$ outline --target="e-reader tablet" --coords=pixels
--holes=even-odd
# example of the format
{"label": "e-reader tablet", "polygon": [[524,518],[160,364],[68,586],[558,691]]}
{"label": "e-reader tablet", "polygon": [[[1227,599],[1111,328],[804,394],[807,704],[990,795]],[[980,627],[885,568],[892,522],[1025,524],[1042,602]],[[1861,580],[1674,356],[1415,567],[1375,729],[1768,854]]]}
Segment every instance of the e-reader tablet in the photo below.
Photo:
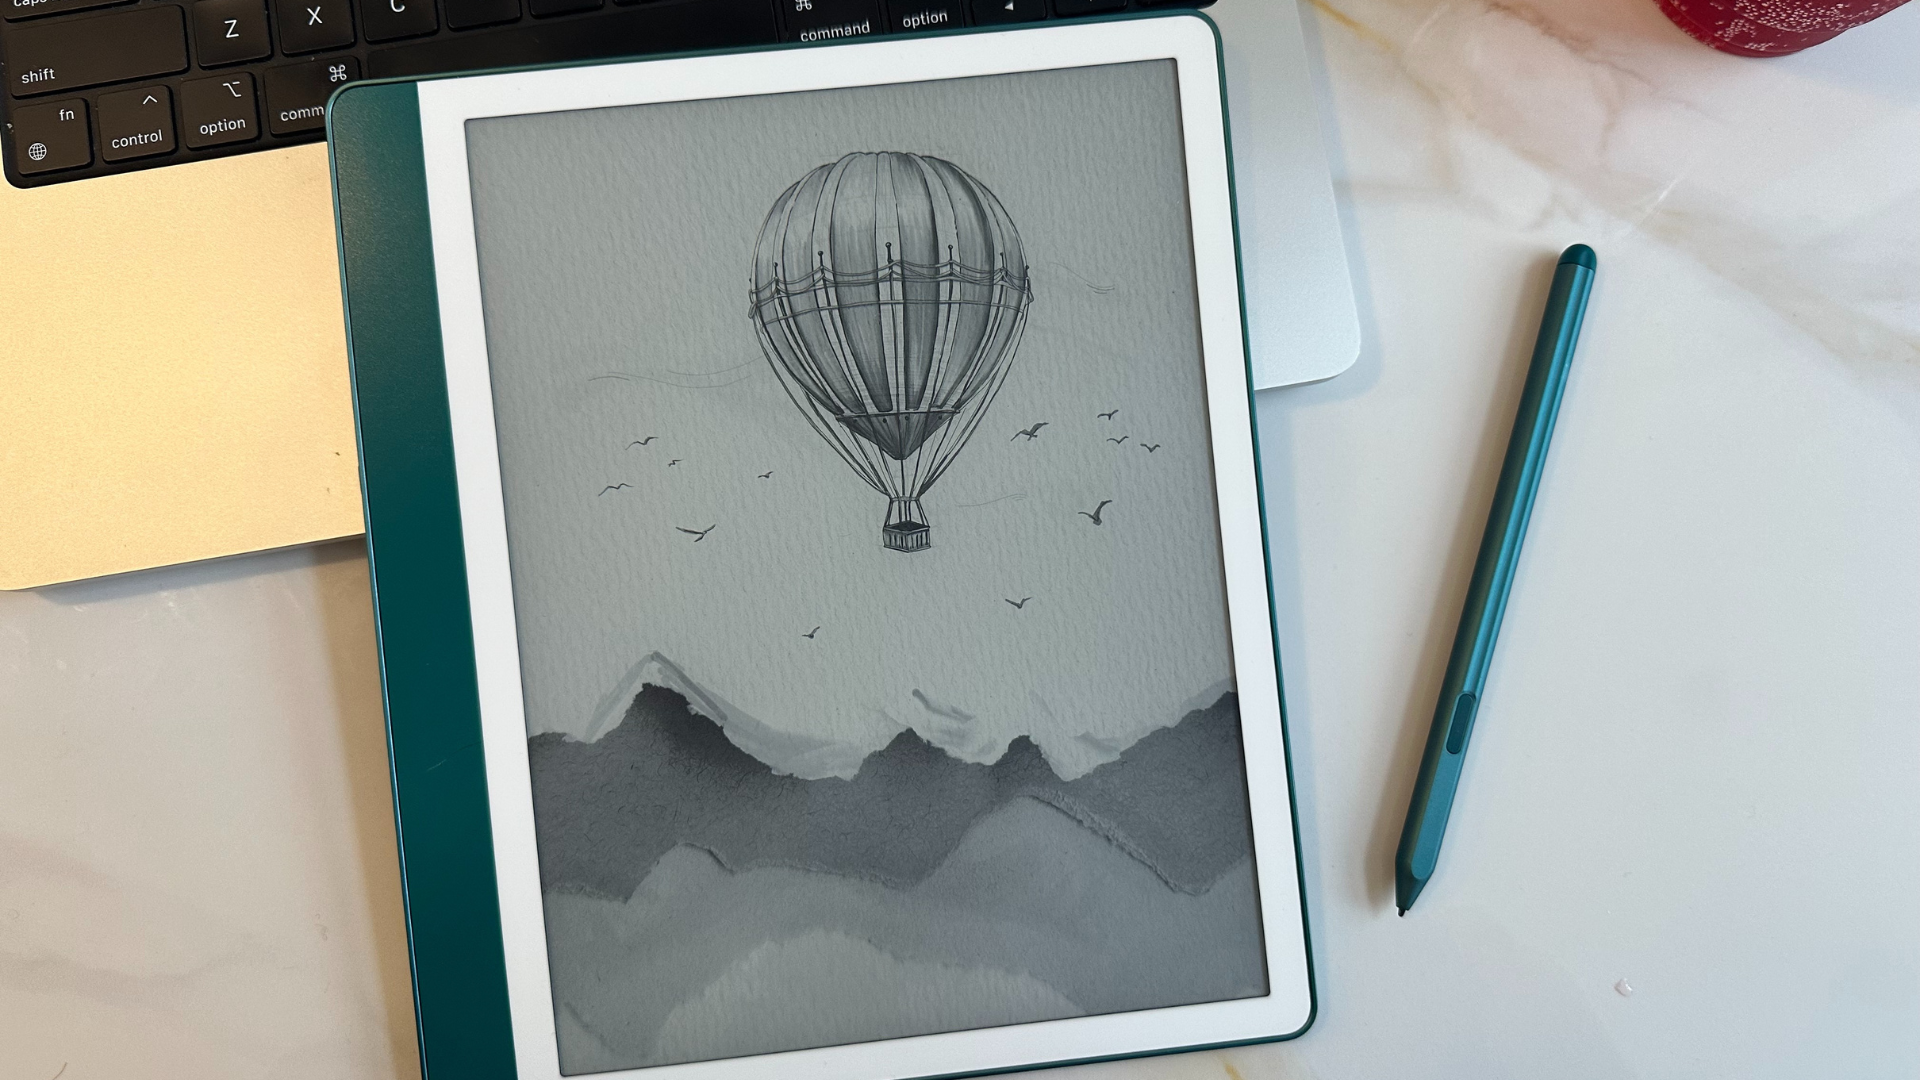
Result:
{"label": "e-reader tablet", "polygon": [[421,1045],[428,1077],[871,1080],[949,1076],[1285,1038],[1305,1030],[1315,1010],[1268,577],[1217,38],[1204,17],[1179,16],[348,86],[335,97],[330,124],[364,487]]}

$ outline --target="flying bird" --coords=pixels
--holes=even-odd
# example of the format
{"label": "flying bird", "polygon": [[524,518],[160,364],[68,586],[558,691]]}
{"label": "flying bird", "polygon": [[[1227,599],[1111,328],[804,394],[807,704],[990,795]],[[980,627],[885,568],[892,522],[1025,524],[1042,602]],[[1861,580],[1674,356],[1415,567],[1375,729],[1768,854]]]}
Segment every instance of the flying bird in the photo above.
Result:
{"label": "flying bird", "polygon": [[1151,453],[1155,452],[1163,444],[1140,444],[1147,452]]}
{"label": "flying bird", "polygon": [[656,439],[657,435],[651,435],[643,439],[630,442],[626,448],[631,448],[637,446],[645,446]]}
{"label": "flying bird", "polygon": [[667,463],[667,467],[672,467],[680,463],[683,459],[676,458],[671,460]]}
{"label": "flying bird", "polygon": [[1117,445],[1125,443],[1130,436],[1124,435],[1118,438],[1109,437],[1107,441],[1114,443]]}
{"label": "flying bird", "polygon": [[1037,422],[1028,429],[1017,431],[1013,437],[1016,439],[1022,436],[1027,437],[1030,441],[1037,437],[1039,430],[1048,425],[1048,422]]}
{"label": "flying bird", "polygon": [[710,525],[706,530],[694,530],[681,527],[676,527],[677,530],[687,534],[695,536],[694,543],[698,543],[705,538],[707,534],[714,530],[718,526],[717,525]]}
{"label": "flying bird", "polygon": [[629,484],[623,482],[618,484],[607,486],[598,494],[603,497],[607,492],[630,488]]}
{"label": "flying bird", "polygon": [[773,474],[773,470],[769,470],[767,473],[758,474],[758,478],[763,479],[769,479]]}
{"label": "flying bird", "polygon": [[1082,511],[1077,513],[1088,518],[1097,526],[1103,525],[1102,514],[1105,506],[1109,505],[1114,500],[1108,499],[1101,502],[1092,513]]}
{"label": "flying bird", "polygon": [[1103,413],[1096,414],[1101,418],[1109,421],[1120,411],[1117,407],[1116,409]]}
{"label": "flying bird", "polygon": [[1004,600],[1016,609],[1023,609],[1026,603],[1034,597],[1028,596],[1017,602],[1011,599]]}
{"label": "flying bird", "polygon": [[804,638],[813,639],[817,633],[821,626],[817,626],[811,631],[802,635]]}

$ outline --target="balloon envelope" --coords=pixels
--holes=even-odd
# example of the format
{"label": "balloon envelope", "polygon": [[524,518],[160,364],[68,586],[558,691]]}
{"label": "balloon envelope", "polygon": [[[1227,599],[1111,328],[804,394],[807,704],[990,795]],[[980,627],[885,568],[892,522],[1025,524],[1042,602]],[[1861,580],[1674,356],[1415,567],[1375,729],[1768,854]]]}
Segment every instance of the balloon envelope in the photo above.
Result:
{"label": "balloon envelope", "polygon": [[[896,463],[907,463],[938,434],[959,422],[969,405],[997,386],[1015,349],[1030,296],[1025,255],[1014,224],[992,192],[962,169],[941,159],[903,152],[853,153],[812,171],[781,195],[764,221],[755,249],[752,313],[771,363],[838,426]],[[929,484],[944,462],[917,470]]]}

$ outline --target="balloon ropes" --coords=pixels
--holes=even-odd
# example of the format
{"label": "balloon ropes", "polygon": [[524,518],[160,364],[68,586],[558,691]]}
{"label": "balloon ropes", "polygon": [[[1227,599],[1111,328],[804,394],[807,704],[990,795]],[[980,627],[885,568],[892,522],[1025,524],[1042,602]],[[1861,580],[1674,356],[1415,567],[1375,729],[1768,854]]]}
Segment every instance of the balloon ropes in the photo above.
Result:
{"label": "balloon ropes", "polygon": [[790,398],[815,430],[862,480],[889,499],[881,540],[889,550],[916,551],[929,547],[929,530],[921,499],[964,448],[1003,385],[1022,332],[1032,295],[1024,252],[1015,225],[995,195],[978,180],[946,160],[904,152],[858,152],[813,170],[779,196],[763,223],[756,242],[750,312],[765,354]]}

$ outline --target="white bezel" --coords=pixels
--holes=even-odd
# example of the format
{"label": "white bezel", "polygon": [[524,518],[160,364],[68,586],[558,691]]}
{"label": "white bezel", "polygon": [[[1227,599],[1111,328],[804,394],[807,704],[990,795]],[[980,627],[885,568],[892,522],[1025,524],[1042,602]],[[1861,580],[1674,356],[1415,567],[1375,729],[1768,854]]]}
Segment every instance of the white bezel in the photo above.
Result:
{"label": "white bezel", "polygon": [[1189,17],[1030,28],[1012,31],[567,68],[425,81],[417,87],[466,563],[516,1065],[521,1080],[560,1080],[536,847],[518,648],[467,159],[465,123],[480,118],[910,82],[1165,59],[1175,60],[1185,145],[1192,239],[1234,667],[1240,705],[1269,984],[1263,997],[595,1074],[649,1080],[882,1080],[955,1075],[1277,1038],[1300,1032],[1312,1018],[1312,1000],[1283,735],[1254,449],[1250,391],[1234,235],[1222,90],[1214,34],[1205,20]]}

